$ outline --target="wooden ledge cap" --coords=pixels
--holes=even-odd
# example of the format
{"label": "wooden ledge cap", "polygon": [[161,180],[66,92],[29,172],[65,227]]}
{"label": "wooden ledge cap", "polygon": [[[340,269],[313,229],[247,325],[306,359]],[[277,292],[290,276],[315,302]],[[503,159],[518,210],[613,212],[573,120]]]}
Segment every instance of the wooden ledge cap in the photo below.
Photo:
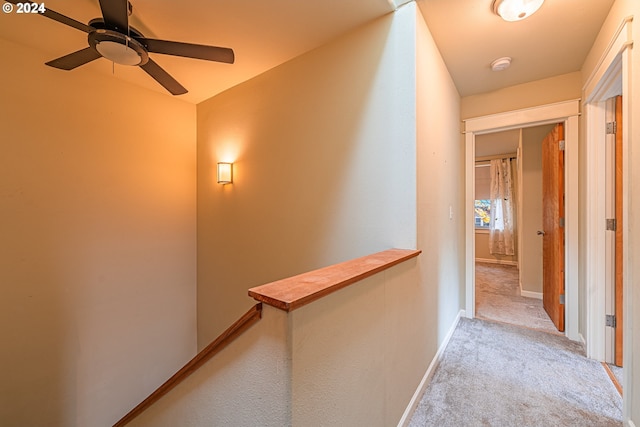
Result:
{"label": "wooden ledge cap", "polygon": [[422,250],[390,249],[381,252],[326,267],[249,289],[248,294],[256,300],[265,303],[282,310],[289,312],[347,286],[419,255]]}

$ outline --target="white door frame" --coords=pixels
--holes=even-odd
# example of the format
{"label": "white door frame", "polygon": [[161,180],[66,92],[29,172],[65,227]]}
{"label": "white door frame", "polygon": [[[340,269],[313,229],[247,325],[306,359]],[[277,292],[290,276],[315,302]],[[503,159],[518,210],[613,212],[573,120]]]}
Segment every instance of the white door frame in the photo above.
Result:
{"label": "white door frame", "polygon": [[474,202],[475,184],[474,179],[475,151],[475,141],[476,135],[554,123],[564,123],[565,129],[565,335],[573,340],[581,340],[578,331],[579,313],[578,284],[578,157],[579,99],[469,119],[465,120],[465,168],[466,172],[465,193],[465,207],[466,275],[465,279],[466,289],[466,315],[470,318],[475,317],[475,289]]}
{"label": "white door frame", "polygon": [[[629,166],[630,132],[630,120],[623,120],[630,117],[631,47],[633,43],[631,28],[632,17],[623,19],[606,50],[583,88],[585,103],[585,129],[586,167],[589,172],[585,177],[586,192],[586,254],[585,281],[587,309],[586,342],[587,356],[598,360],[604,360],[606,347],[604,319],[605,311],[605,289],[602,285],[605,272],[605,231],[602,225],[606,217],[604,210],[605,188],[604,140],[605,136],[605,100],[620,93],[623,97],[622,107],[623,121],[622,129],[623,175],[623,218],[629,218],[630,170]],[[631,325],[628,315],[632,313],[631,272],[631,265],[629,253],[629,228],[628,221],[623,220],[623,281],[624,319],[622,327],[624,339],[623,360],[627,362],[632,360],[632,342]],[[633,367],[631,363],[624,363],[623,389],[625,390],[623,411],[624,419],[629,420],[634,391],[627,387],[633,375]]]}
{"label": "white door frame", "polygon": [[[605,135],[589,133],[599,139],[598,143],[603,142],[604,150],[604,174],[605,184],[604,188],[605,212],[605,218],[616,218],[616,206],[619,202],[616,197],[616,146],[617,132]],[[605,263],[604,289],[605,315],[616,314],[616,242],[617,234],[614,230],[605,233],[605,250],[603,254]],[[615,363],[616,328],[605,327],[605,336],[604,357],[602,361],[609,363]],[[617,89],[615,94],[604,101],[605,115],[605,123],[616,121],[616,95],[622,95]],[[587,126],[593,125],[593,121],[587,121]],[[599,159],[595,159],[598,163],[596,167],[600,168]],[[621,87],[621,84],[614,84],[614,87]],[[602,123],[600,116],[597,120]],[[598,131],[602,132],[600,125]],[[614,81],[620,81],[617,77]],[[604,136],[604,140],[599,138]],[[621,77],[618,72],[617,76]]]}

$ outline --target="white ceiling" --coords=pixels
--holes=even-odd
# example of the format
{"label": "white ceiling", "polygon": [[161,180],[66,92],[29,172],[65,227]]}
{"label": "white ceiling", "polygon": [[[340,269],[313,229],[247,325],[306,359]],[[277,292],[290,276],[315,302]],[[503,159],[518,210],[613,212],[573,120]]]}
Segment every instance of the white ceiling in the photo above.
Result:
{"label": "white ceiling", "polygon": [[[516,22],[506,22],[492,12],[492,0],[416,0],[430,29],[461,96],[466,96],[487,92],[514,85],[572,72],[579,71],[612,5],[615,0],[546,0],[540,9],[528,19]],[[499,72],[491,72],[490,65],[493,60],[507,55],[513,59],[510,69]]]}
{"label": "white ceiling", "polygon": [[[132,0],[134,12],[130,23],[147,37],[234,48],[237,61],[233,65],[155,54],[151,56],[190,92],[180,98],[197,103],[325,43],[351,29],[393,11],[393,0],[272,0],[266,1],[244,0]],[[514,23],[505,23],[490,11],[491,0],[417,0],[461,95],[466,96],[520,83],[579,70],[600,26],[614,0],[546,0],[541,10],[525,21]],[[0,17],[0,37],[41,50],[43,63],[88,46],[85,33],[41,16],[2,13]],[[105,73],[160,92],[167,92],[138,67],[114,66],[103,58],[83,66],[96,72]],[[85,23],[101,15],[97,0],[47,0],[46,7]],[[500,73],[491,73],[488,65],[499,56],[513,56],[513,67]]]}
{"label": "white ceiling", "polygon": [[509,154],[516,153],[517,151],[520,139],[520,132],[519,128],[514,130],[511,130],[476,136],[476,157],[491,156],[501,154]]}

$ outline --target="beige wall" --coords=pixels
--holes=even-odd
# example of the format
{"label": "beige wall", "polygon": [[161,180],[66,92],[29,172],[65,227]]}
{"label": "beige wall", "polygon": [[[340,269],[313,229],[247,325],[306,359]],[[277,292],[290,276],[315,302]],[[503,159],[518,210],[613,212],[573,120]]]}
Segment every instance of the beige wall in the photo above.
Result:
{"label": "beige wall", "polygon": [[292,426],[397,426],[413,395],[430,359],[425,360],[423,351],[424,343],[416,337],[413,324],[422,309],[422,288],[416,285],[419,281],[418,261],[422,254],[416,259],[412,259],[359,282],[291,313],[292,407]]}
{"label": "beige wall", "polygon": [[[459,96],[415,3],[410,3],[399,11],[198,105],[199,193],[198,221],[199,227],[199,346],[203,346],[254,302],[245,295],[248,287],[393,246],[410,247],[416,243],[423,251],[402,291],[378,293],[368,302],[379,304],[381,295],[394,296],[382,305],[387,311],[401,302],[394,297],[409,294],[411,303],[382,320],[382,307],[373,318],[367,315],[367,334],[384,334],[387,354],[386,389],[377,387],[379,379],[371,377],[374,387],[364,387],[370,393],[385,392],[366,402],[384,402],[384,416],[375,417],[375,423],[396,424],[464,303],[463,199],[463,147],[459,138]],[[351,386],[362,384],[357,364],[344,365],[346,354],[366,355],[376,363],[378,347],[385,342],[380,338],[358,341],[353,353],[344,344],[329,346],[323,341],[319,348],[341,359],[330,366],[346,370]],[[374,412],[321,413],[304,394],[303,382],[324,370],[305,372],[306,362],[293,365],[294,385],[298,383],[298,396],[294,392],[295,417],[371,416]],[[220,160],[233,160],[236,167],[235,183],[224,187],[213,183],[213,165]],[[334,319],[323,319],[326,310],[309,308],[315,314],[308,318],[322,330],[335,330]],[[346,388],[330,387],[317,398],[341,396]],[[350,408],[359,408],[358,394],[349,393]],[[399,342],[412,341],[412,351],[400,351]],[[307,340],[315,334],[294,335],[294,342]]]}
{"label": "beige wall", "polygon": [[0,81],[0,190],[0,334],[3,340],[0,355],[0,425],[10,427],[47,426],[105,426],[111,424],[193,355],[196,348],[195,322],[195,106],[80,69],[67,73],[44,66],[44,55],[0,39]]}
{"label": "beige wall", "polygon": [[[632,349],[627,355],[632,355],[624,361],[626,381],[624,385],[624,394],[626,415],[636,426],[640,425],[640,407],[638,403],[640,394],[640,316],[633,313],[640,307],[640,288],[637,284],[638,268],[640,264],[640,251],[633,247],[640,245],[640,228],[638,222],[640,207],[640,151],[634,148],[640,140],[640,126],[631,125],[627,143],[630,147],[629,170],[629,198],[628,203],[629,217],[624,219],[628,223],[629,237],[629,253],[626,259],[626,280],[625,285],[629,285],[626,302],[625,321],[632,336],[624,336],[626,349]],[[616,0],[583,66],[582,75],[585,84],[597,67],[602,56],[624,18],[632,15],[631,32],[635,38],[636,47],[640,30],[640,3],[636,0]],[[629,116],[624,119],[633,124],[640,123],[640,73],[640,53],[635,46],[631,51],[631,75],[628,83],[631,88],[631,97],[628,101],[630,106]],[[585,177],[589,172],[586,168],[586,157],[583,152],[580,158],[582,191],[584,192]],[[579,271],[584,278],[584,267]],[[584,226],[580,237],[584,239]]]}
{"label": "beige wall", "polygon": [[537,235],[537,231],[542,229],[542,147],[541,143],[545,136],[552,130],[554,125],[547,125],[522,129],[522,211],[523,221],[521,234],[523,251],[520,263],[520,271],[521,287],[523,291],[538,293],[543,293],[542,258],[542,237]]}
{"label": "beige wall", "polygon": [[[475,257],[476,261],[503,264],[518,265],[518,259],[517,255],[504,255],[490,254],[489,235],[488,230],[476,230],[475,235]],[[517,253],[517,245],[515,249]]]}
{"label": "beige wall", "polygon": [[461,118],[465,119],[530,107],[581,98],[581,72],[575,72],[567,74],[514,86],[491,92],[462,98],[461,103]]}
{"label": "beige wall", "polygon": [[[407,65],[413,61],[414,45],[406,34],[413,31],[411,26],[405,30],[395,24],[392,14],[316,49],[198,105],[198,317],[199,347],[205,346],[247,309],[252,302],[247,295],[248,288],[309,270],[393,247],[411,248],[416,246],[415,171],[415,68]],[[223,186],[215,183],[215,164],[219,161],[234,161],[234,184]]]}
{"label": "beige wall", "polygon": [[421,309],[415,316],[416,336],[425,336],[424,371],[428,360],[432,359],[458,313],[464,306],[464,279],[465,275],[464,254],[464,146],[460,136],[460,98],[421,13],[417,13],[417,106],[416,113],[417,135],[417,152],[418,248],[424,250],[419,259],[421,279]]}

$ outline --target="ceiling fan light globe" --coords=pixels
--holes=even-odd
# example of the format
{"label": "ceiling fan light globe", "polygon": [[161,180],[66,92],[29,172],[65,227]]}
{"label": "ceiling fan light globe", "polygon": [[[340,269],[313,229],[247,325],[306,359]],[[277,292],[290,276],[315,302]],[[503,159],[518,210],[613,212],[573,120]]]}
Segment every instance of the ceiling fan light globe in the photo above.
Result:
{"label": "ceiling fan light globe", "polygon": [[544,0],[495,0],[493,6],[494,12],[506,21],[513,22],[525,19],[535,13],[543,4]]}
{"label": "ceiling fan light globe", "polygon": [[109,60],[122,65],[134,66],[146,64],[149,60],[148,53],[143,45],[135,39],[115,31],[104,29],[97,29],[88,35],[89,45],[95,49],[101,56]]}
{"label": "ceiling fan light globe", "polygon": [[138,52],[126,45],[110,41],[103,41],[96,44],[95,49],[105,58],[118,64],[132,66],[139,65],[142,61],[142,59]]}

